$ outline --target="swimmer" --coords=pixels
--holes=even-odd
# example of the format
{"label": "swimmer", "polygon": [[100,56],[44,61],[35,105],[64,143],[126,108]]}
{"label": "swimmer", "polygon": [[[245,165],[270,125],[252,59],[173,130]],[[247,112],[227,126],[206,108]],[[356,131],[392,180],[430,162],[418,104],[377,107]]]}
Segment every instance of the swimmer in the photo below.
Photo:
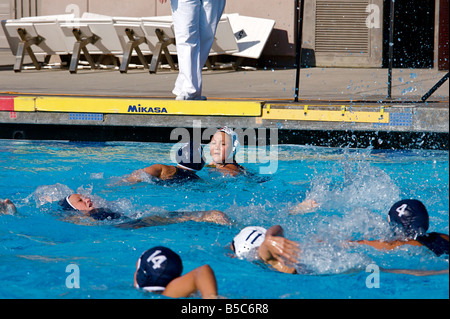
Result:
{"label": "swimmer", "polygon": [[[297,274],[299,270],[304,274],[308,274],[312,273],[304,265],[300,264],[300,255],[301,251],[298,243],[288,240],[283,237],[283,230],[281,226],[277,225],[271,227],[267,230],[261,227],[255,226],[245,227],[233,240],[231,247],[236,256],[242,259],[253,260],[260,260],[270,265],[277,270],[284,273]],[[381,271],[398,274],[405,274],[417,276],[423,276],[448,274],[448,269],[440,270],[426,270],[404,269],[388,269],[379,267]]]}
{"label": "swimmer", "polygon": [[239,142],[238,135],[228,127],[225,126],[220,129],[212,136],[210,144],[210,153],[213,161],[206,166],[215,168],[219,170],[225,174],[235,176],[240,173],[245,171],[245,168],[238,164],[235,159],[236,153],[238,152],[240,144]]}
{"label": "swimmer", "polygon": [[6,200],[0,200],[0,215],[15,215],[17,212],[17,210],[15,206],[9,199],[4,199]]}
{"label": "swimmer", "polygon": [[217,284],[214,272],[209,265],[203,265],[181,276],[183,268],[181,257],[170,249],[162,246],[158,246],[145,251],[139,258],[136,264],[136,271],[134,275],[134,286],[149,292],[158,293],[171,298],[184,298],[189,297],[198,292],[203,299],[214,299],[218,298],[218,293]]}
{"label": "swimmer", "polygon": [[144,181],[148,177],[163,181],[172,180],[178,181],[185,180],[193,180],[200,179],[196,173],[204,167],[205,163],[202,146],[200,144],[196,144],[191,141],[191,142],[184,145],[177,151],[176,160],[177,162],[177,166],[160,164],[155,164],[145,168],[134,171],[124,180],[129,183],[138,183]]}
{"label": "swimmer", "polygon": [[247,227],[241,230],[239,234],[235,236],[231,244],[231,250],[235,253],[238,258],[245,259],[261,260],[265,263],[270,265],[276,270],[280,272],[294,274],[298,272],[292,265],[298,263],[298,258],[300,251],[299,244],[285,238],[283,234],[284,232],[282,227],[278,225],[275,225],[266,230],[265,228],[254,226]]}
{"label": "swimmer", "polygon": [[105,220],[120,220],[124,222],[115,225],[115,227],[123,229],[134,229],[153,226],[165,225],[190,221],[199,222],[206,222],[224,225],[231,225],[231,220],[227,215],[220,211],[214,210],[194,212],[170,212],[165,215],[157,216],[148,216],[137,219],[132,219],[123,215],[123,214],[113,211],[107,208],[97,208],[89,197],[77,193],[64,197],[58,204],[64,212],[72,212],[79,213],[82,215],[69,216],[68,219],[82,224],[81,218],[88,218],[92,221]]}
{"label": "swimmer", "polygon": [[208,210],[210,211],[187,212],[170,212],[165,215],[159,216],[148,216],[141,218],[124,222],[119,224],[115,225],[116,228],[127,229],[136,229],[146,227],[166,225],[170,224],[181,223],[190,221],[197,222],[203,222],[216,224],[221,225],[231,225],[232,223],[230,219],[227,215],[220,211],[216,210]]}
{"label": "swimmer", "polygon": [[392,227],[395,234],[401,238],[391,241],[371,240],[360,240],[356,243],[368,245],[380,250],[391,250],[404,245],[421,246],[425,246],[438,256],[449,254],[449,236],[445,234],[435,232],[427,233],[429,226],[429,215],[423,203],[418,200],[412,199],[406,199],[398,202],[393,205],[390,210],[387,218],[389,223]]}
{"label": "swimmer", "polygon": [[89,197],[76,193],[69,195],[59,201],[58,203],[61,209],[65,212],[76,212],[82,214],[68,217],[73,221],[83,217],[87,217],[93,220],[107,220],[118,219],[122,217],[122,214],[114,212],[107,208],[97,208]]}

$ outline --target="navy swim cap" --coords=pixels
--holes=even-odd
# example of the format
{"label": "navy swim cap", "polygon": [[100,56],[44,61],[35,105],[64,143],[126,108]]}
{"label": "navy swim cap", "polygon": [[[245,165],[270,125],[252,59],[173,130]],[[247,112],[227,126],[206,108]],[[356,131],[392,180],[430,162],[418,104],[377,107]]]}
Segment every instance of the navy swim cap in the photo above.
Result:
{"label": "navy swim cap", "polygon": [[70,203],[69,198],[69,197],[73,195],[73,194],[67,196],[58,202],[58,203],[64,211],[73,210],[78,211],[78,209],[77,209]]}
{"label": "navy swim cap", "polygon": [[139,288],[145,288],[153,291],[164,290],[167,285],[174,279],[181,275],[183,268],[181,259],[178,254],[177,254],[170,249],[162,246],[157,246],[145,251],[141,256],[138,261],[136,276],[136,282]]}
{"label": "navy swim cap", "polygon": [[199,171],[203,168],[205,164],[205,160],[203,154],[203,149],[200,143],[193,143],[192,141],[182,146],[177,152],[176,159],[179,166],[186,169],[193,171]]}
{"label": "navy swim cap", "polygon": [[408,238],[416,238],[425,234],[429,227],[429,216],[427,211],[423,203],[418,200],[412,199],[408,199],[406,200],[402,200],[394,204],[389,211],[388,220],[390,224],[399,227],[405,233]]}

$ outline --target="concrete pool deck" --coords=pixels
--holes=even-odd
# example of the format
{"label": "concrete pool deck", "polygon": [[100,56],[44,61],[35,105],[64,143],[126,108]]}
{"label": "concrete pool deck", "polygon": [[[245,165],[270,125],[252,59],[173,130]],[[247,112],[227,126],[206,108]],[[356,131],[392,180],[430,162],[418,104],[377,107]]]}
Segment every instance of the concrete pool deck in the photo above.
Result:
{"label": "concrete pool deck", "polygon": [[423,103],[421,99],[447,72],[430,69],[393,69],[392,99],[387,99],[387,69],[311,68],[301,68],[299,97],[298,102],[294,102],[294,93],[296,71],[292,69],[224,69],[204,72],[203,94],[208,97],[208,101],[175,101],[171,91],[177,75],[176,71],[160,69],[157,74],[150,74],[147,70],[136,68],[123,75],[116,69],[81,69],[75,74],[70,74],[69,69],[57,68],[36,70],[29,67],[16,74],[13,70],[14,57],[9,50],[0,50],[0,138],[95,140],[169,141],[171,129],[179,127],[191,129],[198,126],[202,128],[219,127],[225,125],[235,128],[250,129],[277,129],[279,143],[308,144],[312,145],[387,148],[415,148],[448,149],[449,117],[449,84],[448,80]]}

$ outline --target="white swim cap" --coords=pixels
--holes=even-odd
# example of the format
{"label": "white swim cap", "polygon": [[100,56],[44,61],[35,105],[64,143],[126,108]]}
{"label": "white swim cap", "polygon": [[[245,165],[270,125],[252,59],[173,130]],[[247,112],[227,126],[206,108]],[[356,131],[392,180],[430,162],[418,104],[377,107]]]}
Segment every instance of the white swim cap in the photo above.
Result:
{"label": "white swim cap", "polygon": [[230,159],[234,157],[239,150],[240,146],[240,144],[238,136],[236,132],[226,126],[225,126],[221,128],[220,127],[219,132],[223,132],[230,136],[232,140],[232,150],[229,155],[227,159]]}
{"label": "white swim cap", "polygon": [[244,258],[248,255],[251,250],[260,246],[263,242],[265,238],[266,229],[256,226],[250,226],[241,230],[239,234],[235,236],[233,240],[233,244],[236,255],[240,258]]}

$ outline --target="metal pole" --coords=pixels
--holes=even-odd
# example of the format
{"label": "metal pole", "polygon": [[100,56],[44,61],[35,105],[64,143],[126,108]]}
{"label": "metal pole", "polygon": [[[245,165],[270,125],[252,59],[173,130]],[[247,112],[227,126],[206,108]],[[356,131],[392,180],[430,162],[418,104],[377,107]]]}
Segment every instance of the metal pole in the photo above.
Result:
{"label": "metal pole", "polygon": [[422,96],[421,100],[424,102],[438,89],[448,80],[449,76],[449,71],[447,74],[443,76],[443,78],[438,81],[426,94]]}
{"label": "metal pole", "polygon": [[295,12],[295,22],[296,46],[296,73],[295,96],[295,102],[298,102],[299,90],[300,75],[301,63],[302,38],[303,21],[304,9],[304,0],[295,0],[296,7]]}
{"label": "metal pole", "polygon": [[394,35],[394,23],[395,17],[394,19],[395,13],[394,14],[395,4],[395,0],[391,0],[390,5],[390,16],[389,37],[389,55],[388,76],[388,93],[387,98],[391,99],[392,95],[392,77],[393,57]]}

